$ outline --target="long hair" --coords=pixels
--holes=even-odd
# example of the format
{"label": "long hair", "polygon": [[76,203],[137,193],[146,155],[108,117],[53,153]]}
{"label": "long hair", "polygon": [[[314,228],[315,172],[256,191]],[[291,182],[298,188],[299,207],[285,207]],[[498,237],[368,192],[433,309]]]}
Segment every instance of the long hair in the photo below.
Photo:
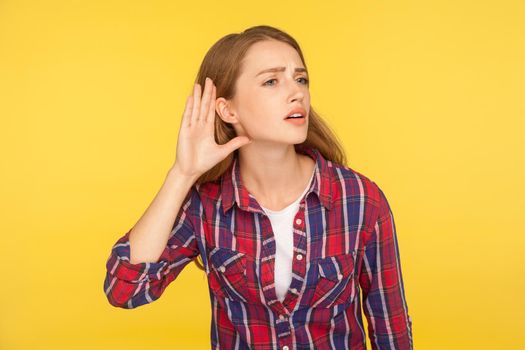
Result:
{"label": "long hair", "polygon": [[[275,40],[283,42],[293,47],[299,55],[304,66],[308,70],[302,51],[296,40],[282,30],[266,25],[259,25],[247,29],[240,33],[228,34],[217,41],[207,52],[202,62],[195,82],[204,87],[206,77],[211,78],[216,86],[216,97],[223,97],[228,100],[234,98],[236,91],[236,82],[239,76],[241,64],[249,48],[257,42],[268,40]],[[310,105],[308,130],[306,140],[298,146],[304,146],[316,148],[327,159],[346,166],[346,155],[336,136],[315,110]],[[223,160],[204,173],[195,181],[198,184],[217,180],[231,164],[238,151],[237,149]],[[216,112],[214,126],[214,133],[215,141],[219,144],[224,144],[237,136],[233,127],[221,119]],[[200,258],[193,260],[199,269],[205,270],[202,262],[197,260]]]}

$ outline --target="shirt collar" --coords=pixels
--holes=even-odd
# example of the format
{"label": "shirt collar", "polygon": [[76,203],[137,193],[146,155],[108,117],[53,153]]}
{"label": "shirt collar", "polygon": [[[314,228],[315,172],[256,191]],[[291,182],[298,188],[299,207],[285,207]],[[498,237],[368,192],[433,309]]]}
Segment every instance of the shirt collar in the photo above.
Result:
{"label": "shirt collar", "polygon": [[[226,213],[235,203],[243,210],[255,212],[264,212],[257,203],[255,199],[244,186],[241,180],[239,163],[236,151],[230,166],[221,177],[221,187],[223,212]],[[315,162],[314,175],[310,186],[305,195],[306,196],[311,192],[315,193],[324,207],[329,210],[331,208],[332,200],[331,186],[332,182],[331,173],[332,162],[324,158],[322,154],[316,148],[298,144],[296,150],[311,157]]]}

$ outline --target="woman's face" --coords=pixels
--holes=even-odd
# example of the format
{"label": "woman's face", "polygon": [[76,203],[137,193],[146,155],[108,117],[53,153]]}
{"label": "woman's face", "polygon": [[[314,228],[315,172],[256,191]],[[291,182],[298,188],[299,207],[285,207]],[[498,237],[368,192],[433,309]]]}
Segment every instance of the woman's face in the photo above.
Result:
{"label": "woman's face", "polygon": [[[238,136],[248,136],[256,143],[265,143],[296,144],[301,143],[306,139],[309,121],[310,99],[308,76],[300,57],[294,48],[285,43],[273,39],[254,43],[247,52],[241,68],[241,74],[236,83],[236,93],[229,105],[229,112],[232,113],[231,119],[222,119],[233,124]],[[287,115],[297,108],[302,109],[303,119],[286,119]]]}

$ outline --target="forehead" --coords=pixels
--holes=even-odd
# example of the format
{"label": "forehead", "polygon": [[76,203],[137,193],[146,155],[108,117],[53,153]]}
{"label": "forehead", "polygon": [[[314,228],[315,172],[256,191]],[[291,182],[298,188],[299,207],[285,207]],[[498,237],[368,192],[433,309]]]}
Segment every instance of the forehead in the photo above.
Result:
{"label": "forehead", "polygon": [[283,42],[275,40],[264,40],[266,41],[261,41],[254,44],[249,48],[243,60],[243,72],[248,73],[257,73],[264,69],[276,66],[284,66],[292,64],[293,68],[304,66],[298,53],[293,47]]}

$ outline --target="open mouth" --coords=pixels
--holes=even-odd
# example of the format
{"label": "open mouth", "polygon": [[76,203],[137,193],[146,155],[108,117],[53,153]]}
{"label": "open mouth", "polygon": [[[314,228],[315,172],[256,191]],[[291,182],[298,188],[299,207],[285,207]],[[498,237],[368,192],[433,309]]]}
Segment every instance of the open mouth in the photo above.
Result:
{"label": "open mouth", "polygon": [[285,121],[291,124],[300,125],[302,125],[306,123],[306,118],[302,116],[291,116],[286,118],[285,117]]}
{"label": "open mouth", "polygon": [[304,116],[303,115],[299,113],[294,113],[296,114],[293,114],[290,116],[284,119],[299,119],[303,118],[304,120]]}

